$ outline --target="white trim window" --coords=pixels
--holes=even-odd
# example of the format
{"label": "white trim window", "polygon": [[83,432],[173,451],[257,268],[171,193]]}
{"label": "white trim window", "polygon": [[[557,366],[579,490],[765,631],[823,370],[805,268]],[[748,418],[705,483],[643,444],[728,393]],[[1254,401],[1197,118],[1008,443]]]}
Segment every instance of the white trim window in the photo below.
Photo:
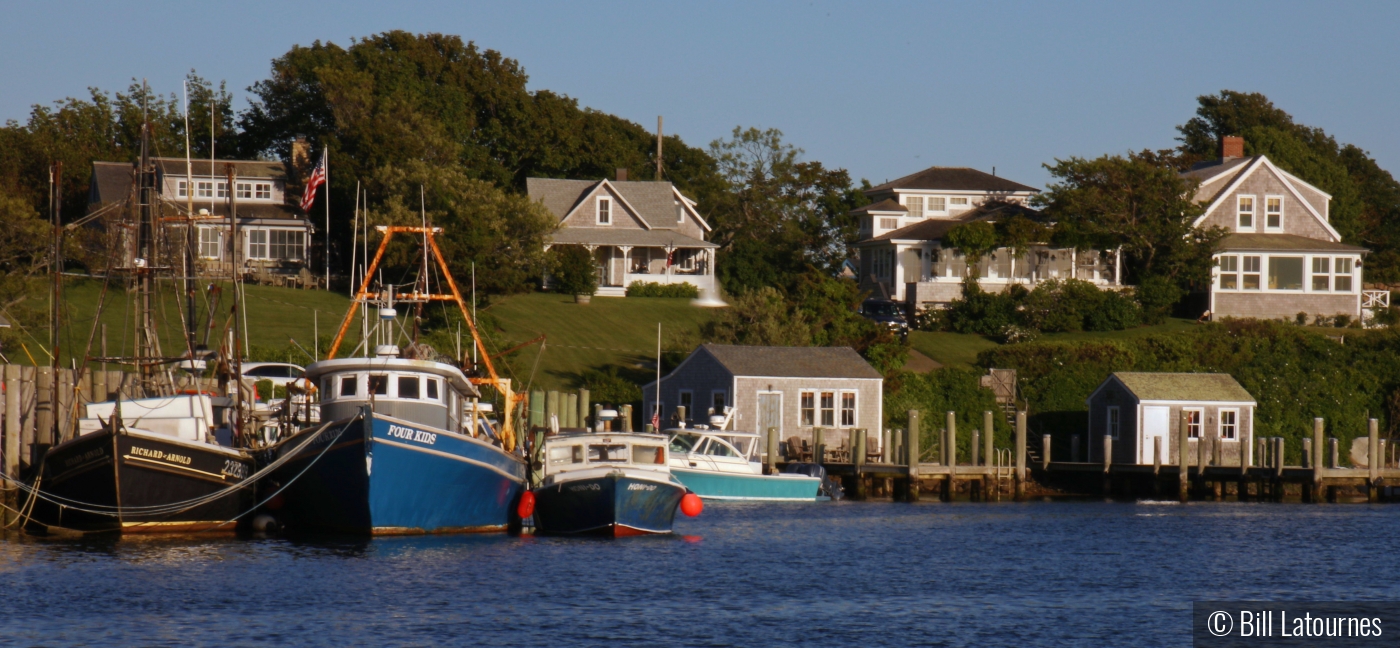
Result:
{"label": "white trim window", "polygon": [[596,220],[597,225],[612,225],[612,201],[610,197],[600,197],[597,199],[596,210],[597,217]]}
{"label": "white trim window", "polygon": [[1218,288],[1224,290],[1235,290],[1239,289],[1239,257],[1234,255],[1226,255],[1218,257]]}
{"label": "white trim window", "polygon": [[1271,232],[1282,232],[1284,228],[1283,223],[1283,205],[1284,197],[1280,195],[1265,195],[1265,212],[1264,216],[1265,224],[1265,230]]}
{"label": "white trim window", "polygon": [[694,419],[693,397],[693,391],[688,389],[678,390],[678,407],[685,407],[685,421],[689,422]]}
{"label": "white trim window", "polygon": [[1186,419],[1187,424],[1188,438],[1193,440],[1202,438],[1203,430],[1203,408],[1183,408],[1182,414]]}
{"label": "white trim window", "polygon": [[270,258],[284,260],[299,260],[305,258],[305,232],[301,230],[287,230],[275,229],[270,231]]}
{"label": "white trim window", "polygon": [[816,425],[816,395],[814,391],[806,390],[799,391],[799,425],[806,427],[810,427]]}
{"label": "white trim window", "polygon": [[236,182],[236,196],[240,199],[253,199],[253,183],[243,182]]}
{"label": "white trim window", "polygon": [[942,196],[927,197],[926,210],[927,212],[936,213],[944,213],[947,211],[946,202],[946,198]]}
{"label": "white trim window", "polygon": [[840,394],[840,426],[848,428],[853,427],[857,424],[857,391],[842,391]]}
{"label": "white trim window", "polygon": [[212,181],[200,181],[196,183],[196,197],[203,198],[212,198],[213,196],[214,186]]}
{"label": "white trim window", "polygon": [[177,197],[184,198],[188,197],[188,183],[184,180],[179,180],[176,184],[176,193]]}
{"label": "white trim window", "polygon": [[199,253],[200,257],[208,259],[220,259],[222,256],[222,231],[214,227],[198,227],[199,245]]}
{"label": "white trim window", "polygon": [[1347,257],[1339,257],[1334,259],[1334,277],[1333,289],[1337,292],[1353,292],[1354,259]]}
{"label": "white trim window", "polygon": [[257,183],[254,185],[255,195],[255,199],[262,200],[272,200],[272,185],[269,183]]}
{"label": "white trim window", "polygon": [[1268,289],[1272,291],[1302,291],[1304,287],[1304,256],[1270,256],[1268,266]]}
{"label": "white trim window", "polygon": [[822,427],[836,427],[836,397],[835,392],[829,391],[823,391],[820,395],[820,419]]}
{"label": "white trim window", "polygon": [[1354,259],[1347,257],[1312,257],[1311,290],[1317,292],[1333,291],[1338,292],[1352,292],[1353,282]]}
{"label": "white trim window", "polygon": [[711,406],[715,415],[724,415],[727,404],[727,390],[711,390]]}
{"label": "white trim window", "polygon": [[263,259],[267,258],[268,252],[268,231],[264,229],[249,229],[248,236],[247,259]]}
{"label": "white trim window", "polygon": [[899,219],[896,217],[881,217],[879,220],[879,228],[885,230],[891,230],[898,229],[899,225]]}
{"label": "white trim window", "polygon": [[1221,408],[1218,413],[1218,428],[1219,438],[1224,441],[1237,441],[1239,438],[1239,431],[1238,427],[1239,409],[1225,409]]}
{"label": "white trim window", "polygon": [[1120,436],[1121,420],[1121,415],[1119,406],[1108,406],[1106,409],[1106,431],[1108,436],[1116,441]]}
{"label": "white trim window", "polygon": [[956,209],[966,209],[969,205],[969,199],[966,197],[952,197],[949,204]]}
{"label": "white trim window", "polygon": [[905,196],[905,205],[908,211],[910,217],[918,218],[922,218],[924,214],[924,197],[920,196]]}
{"label": "white trim window", "polygon": [[228,193],[228,182],[218,182],[217,185],[217,198],[227,198],[229,194]]}
{"label": "white trim window", "polygon": [[1241,287],[1245,290],[1260,290],[1261,286],[1261,272],[1262,264],[1260,256],[1242,256],[1243,271]]}
{"label": "white trim window", "polygon": [[1243,232],[1251,232],[1255,231],[1255,220],[1256,200],[1254,195],[1239,195],[1237,198],[1237,230]]}

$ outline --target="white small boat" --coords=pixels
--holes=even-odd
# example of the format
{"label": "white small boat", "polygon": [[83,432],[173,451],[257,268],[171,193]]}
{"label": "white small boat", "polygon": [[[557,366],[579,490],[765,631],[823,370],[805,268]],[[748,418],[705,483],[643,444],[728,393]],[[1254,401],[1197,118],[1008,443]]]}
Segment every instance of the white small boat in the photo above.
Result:
{"label": "white small boat", "polygon": [[719,429],[697,428],[681,428],[668,430],[671,451],[670,464],[672,474],[702,499],[754,501],[814,501],[822,498],[820,491],[822,479],[794,473],[766,475],[759,454],[761,434],[726,430],[727,418]]}

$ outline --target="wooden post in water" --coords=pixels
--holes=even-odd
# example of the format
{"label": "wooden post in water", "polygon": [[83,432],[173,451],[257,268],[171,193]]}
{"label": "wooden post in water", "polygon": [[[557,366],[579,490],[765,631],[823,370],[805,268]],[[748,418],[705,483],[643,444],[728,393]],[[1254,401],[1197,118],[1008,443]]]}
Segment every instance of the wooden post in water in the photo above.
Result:
{"label": "wooden post in water", "polygon": [[851,431],[851,458],[854,470],[854,480],[853,499],[859,501],[867,499],[866,482],[863,470],[866,459],[866,446],[867,430],[863,428],[858,428]]}
{"label": "wooden post in water", "polygon": [[767,427],[766,439],[765,468],[765,474],[770,475],[777,474],[776,462],[779,451],[778,436],[778,427]]}
{"label": "wooden post in water", "polygon": [[1106,433],[1103,438],[1103,493],[1106,498],[1112,496],[1112,480],[1111,476],[1113,449],[1112,437]]}
{"label": "wooden post in water", "polygon": [[816,426],[813,430],[813,462],[819,465],[825,464],[825,448],[824,429]]}
{"label": "wooden post in water", "polygon": [[55,378],[52,367],[44,366],[37,368],[35,385],[36,403],[35,411],[36,427],[35,439],[36,444],[46,447],[54,443],[53,432],[54,416],[53,387]]}
{"label": "wooden post in water", "polygon": [[947,476],[943,484],[942,501],[951,501],[955,493],[955,473],[957,462],[957,451],[956,412],[948,411],[945,416],[946,420],[944,454],[946,459],[945,464],[948,470]]}
{"label": "wooden post in water", "polygon": [[[969,465],[975,467],[979,467],[979,453],[981,437],[981,431],[975,427],[971,432],[970,443]],[[969,482],[969,492],[970,498],[974,501],[980,500],[981,494],[981,479],[974,479]]]}
{"label": "wooden post in water", "polygon": [[[20,367],[12,365],[4,365],[3,374],[5,391],[4,395],[3,446],[3,467],[4,475],[11,479],[18,479],[20,474],[21,444],[21,427],[20,423],[21,395]],[[5,497],[6,506],[18,511],[18,491],[13,490],[13,484],[5,483],[5,489],[13,495]],[[1,518],[7,524],[12,521],[11,512]]]}
{"label": "wooden post in water", "polygon": [[589,419],[590,407],[590,391],[585,388],[578,389],[577,404],[577,427],[582,427],[592,429]]}
{"label": "wooden post in water", "polygon": [[633,423],[633,409],[631,404],[622,405],[621,411],[622,427],[622,431],[626,432],[630,432],[634,430]]}
{"label": "wooden post in water", "polygon": [[1042,435],[1042,470],[1048,470],[1048,467],[1052,460],[1051,455],[1052,437],[1049,433]]}
{"label": "wooden post in water", "polygon": [[917,502],[919,498],[920,479],[919,474],[920,448],[919,425],[919,414],[917,410],[909,410],[908,415],[908,424],[905,434],[903,445],[907,463],[907,476],[902,493],[904,501],[911,502]]}
{"label": "wooden post in water", "polygon": [[983,457],[982,462],[985,469],[983,480],[984,483],[982,491],[984,498],[1000,488],[1000,484],[997,481],[993,472],[995,459],[994,452],[994,428],[989,424],[985,435],[983,439]]}
{"label": "wooden post in water", "polygon": [[[984,411],[983,420],[982,433],[988,448],[990,448],[991,440],[994,435],[994,414],[990,411]],[[979,463],[976,459],[976,450],[974,449],[974,456],[973,465],[989,465],[992,460],[991,452],[988,450],[983,454],[982,463]]]}
{"label": "wooden post in water", "polygon": [[71,408],[73,403],[75,380],[72,369],[66,368],[59,368],[57,376],[58,385],[57,394],[57,401],[55,405],[55,426],[56,436],[53,441],[56,445],[70,438],[70,430],[72,418]]}
{"label": "wooden post in water", "polygon": [[1162,436],[1154,436],[1153,440],[1154,448],[1153,487],[1153,492],[1154,496],[1160,496],[1161,488],[1160,470],[1163,462],[1163,458],[1162,453],[1163,449]]}
{"label": "wooden post in water", "polygon": [[1178,495],[1179,501],[1184,502],[1188,500],[1189,470],[1189,437],[1188,420],[1184,412],[1179,416],[1178,453],[1178,461],[1179,471],[1178,486],[1179,490]]}
{"label": "wooden post in water", "polygon": [[1284,498],[1284,483],[1282,479],[1285,451],[1285,439],[1282,437],[1276,437],[1274,441],[1274,452],[1275,460],[1273,484],[1271,486],[1273,501],[1282,501]]}
{"label": "wooden post in water", "polygon": [[547,392],[545,403],[545,425],[548,426],[552,425],[552,421],[557,421],[558,426],[562,427],[566,427],[566,421],[561,413],[560,406],[560,393],[554,389]]}
{"label": "wooden post in water", "polygon": [[1380,493],[1379,470],[1382,457],[1378,429],[1378,419],[1370,418],[1368,422],[1368,437],[1367,458],[1368,474],[1367,487],[1368,501],[1373,503],[1379,500]]}
{"label": "wooden post in water", "polygon": [[1304,438],[1302,441],[1302,466],[1312,472],[1312,478],[1306,483],[1301,484],[1301,495],[1302,501],[1306,503],[1315,502],[1315,482],[1317,473],[1313,459],[1313,438]]}
{"label": "wooden post in water", "polygon": [[1071,443],[1070,462],[1079,462],[1080,458],[1080,437],[1077,435],[1071,435]]}
{"label": "wooden post in water", "polygon": [[1331,468],[1336,469],[1340,468],[1339,441],[1336,437],[1329,438],[1329,442],[1331,457]]}
{"label": "wooden post in water", "polygon": [[1027,474],[1026,473],[1027,440],[1026,415],[1025,411],[1017,411],[1015,418],[1015,472],[1014,477],[1015,499],[1019,501],[1024,498]]}

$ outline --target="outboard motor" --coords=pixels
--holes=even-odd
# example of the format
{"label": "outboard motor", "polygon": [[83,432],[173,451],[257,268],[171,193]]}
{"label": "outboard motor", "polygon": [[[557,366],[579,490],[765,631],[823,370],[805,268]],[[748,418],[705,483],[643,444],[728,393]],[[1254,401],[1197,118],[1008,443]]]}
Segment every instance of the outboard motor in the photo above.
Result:
{"label": "outboard motor", "polygon": [[786,464],[782,472],[793,474],[799,474],[820,479],[821,484],[818,492],[834,501],[844,498],[844,489],[839,482],[829,477],[824,467],[819,464],[813,463],[795,462]]}

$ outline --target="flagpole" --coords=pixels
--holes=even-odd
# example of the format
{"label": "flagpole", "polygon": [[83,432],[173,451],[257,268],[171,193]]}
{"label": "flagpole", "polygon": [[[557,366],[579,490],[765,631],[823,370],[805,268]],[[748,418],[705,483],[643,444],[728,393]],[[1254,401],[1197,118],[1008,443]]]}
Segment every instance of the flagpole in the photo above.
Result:
{"label": "flagpole", "polygon": [[328,147],[323,149],[323,153],[325,180],[322,182],[326,189],[325,210],[325,235],[326,239],[325,256],[325,291],[330,289],[330,251],[331,244],[329,226],[330,222],[329,191],[328,177],[329,167],[328,157],[329,157]]}

